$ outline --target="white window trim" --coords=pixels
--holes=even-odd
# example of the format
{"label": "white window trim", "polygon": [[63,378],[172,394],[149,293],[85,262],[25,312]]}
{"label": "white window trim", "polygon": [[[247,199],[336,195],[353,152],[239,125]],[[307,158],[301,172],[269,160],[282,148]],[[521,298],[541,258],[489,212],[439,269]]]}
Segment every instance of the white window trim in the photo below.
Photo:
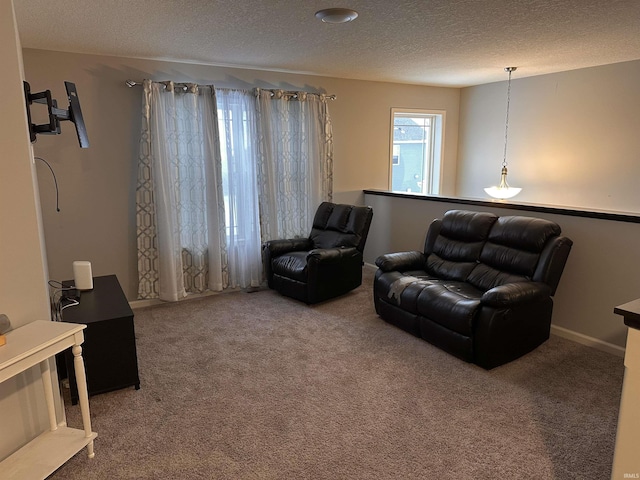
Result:
{"label": "white window trim", "polygon": [[[438,194],[442,191],[443,183],[443,160],[445,140],[446,110],[421,109],[392,107],[390,113],[390,123],[388,167],[388,191],[392,190],[393,151],[394,125],[394,120],[397,113],[405,114],[434,115],[434,127],[432,130],[433,139],[432,146],[432,161],[430,165],[429,180],[430,178],[429,194]],[[438,142],[438,132],[440,133]]]}

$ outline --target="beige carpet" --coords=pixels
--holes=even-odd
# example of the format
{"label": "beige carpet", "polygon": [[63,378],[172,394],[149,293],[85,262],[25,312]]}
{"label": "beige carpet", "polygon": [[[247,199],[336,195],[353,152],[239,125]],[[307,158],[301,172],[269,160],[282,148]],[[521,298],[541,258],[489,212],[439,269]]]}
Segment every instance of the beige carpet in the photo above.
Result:
{"label": "beige carpet", "polygon": [[[364,285],[346,296],[311,307],[269,291],[227,293],[181,303],[137,310],[135,318],[141,385],[140,391],[130,388],[90,398],[93,427],[98,433],[95,459],[89,460],[83,450],[53,475],[53,479],[521,479],[609,479],[623,372],[623,359],[556,337],[520,360],[489,371],[461,361],[382,321],[374,312],[371,290],[372,274],[367,271]],[[79,407],[67,404],[68,424],[81,427]]]}

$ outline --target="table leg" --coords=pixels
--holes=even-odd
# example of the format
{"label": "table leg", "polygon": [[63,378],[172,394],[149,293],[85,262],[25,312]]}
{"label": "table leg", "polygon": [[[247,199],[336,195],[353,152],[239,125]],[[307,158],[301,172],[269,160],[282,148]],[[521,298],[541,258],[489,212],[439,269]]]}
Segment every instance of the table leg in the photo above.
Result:
{"label": "table leg", "polygon": [[[74,358],[74,366],[80,406],[86,438],[87,437],[91,436],[92,433],[89,409],[88,395],[85,372],[84,362],[82,356],[82,347],[77,344],[73,346],[72,350]],[[95,456],[93,440],[87,445],[89,459]]]}
{"label": "table leg", "polygon": [[51,377],[49,359],[44,359],[40,364],[40,368],[44,391],[51,431],[55,431],[57,428],[57,416],[56,416],[52,382]]}

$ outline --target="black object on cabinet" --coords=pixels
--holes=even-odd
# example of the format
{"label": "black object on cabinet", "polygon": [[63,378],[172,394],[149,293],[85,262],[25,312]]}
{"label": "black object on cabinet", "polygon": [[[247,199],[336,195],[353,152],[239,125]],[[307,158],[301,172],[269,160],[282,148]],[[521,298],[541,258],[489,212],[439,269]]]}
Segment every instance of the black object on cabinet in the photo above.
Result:
{"label": "black object on cabinet", "polygon": [[[79,305],[65,308],[62,313],[63,322],[85,324],[83,351],[89,396],[131,386],[140,389],[134,327],[133,319],[134,315],[115,275],[93,277],[93,290],[80,291]],[[71,349],[64,353],[71,393],[71,399],[73,406],[79,402]],[[64,281],[65,285],[72,286],[74,281]]]}

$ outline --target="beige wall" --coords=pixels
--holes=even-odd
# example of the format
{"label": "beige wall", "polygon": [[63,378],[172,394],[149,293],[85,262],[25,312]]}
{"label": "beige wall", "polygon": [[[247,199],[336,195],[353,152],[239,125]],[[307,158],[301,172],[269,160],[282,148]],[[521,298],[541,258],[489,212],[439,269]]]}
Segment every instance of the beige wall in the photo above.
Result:
{"label": "beige wall", "polygon": [[384,253],[423,249],[429,223],[451,209],[463,209],[477,211],[487,211],[500,215],[521,215],[544,218],[554,221],[562,227],[563,234],[575,241],[554,299],[553,325],[570,332],[554,329],[555,333],[565,334],[577,333],[568,337],[619,354],[625,343],[627,330],[621,317],[613,314],[614,307],[623,304],[640,296],[640,275],[637,270],[640,263],[640,224],[561,215],[467,205],[445,202],[397,198],[366,194],[366,202],[373,207],[375,212],[365,251],[365,261],[374,265],[376,257]]}
{"label": "beige wall", "polygon": [[[640,176],[640,88],[640,60],[527,78],[517,79],[518,69],[513,76],[508,145],[509,183],[524,189],[514,200],[521,202],[623,212],[640,212],[640,191],[637,180]],[[640,249],[640,225],[636,224],[551,215],[541,215],[558,222],[575,243],[556,297],[554,325],[622,347],[626,337],[626,330],[620,318],[612,313],[615,306],[637,298],[640,293]],[[461,89],[457,196],[487,199],[483,187],[497,184],[503,151],[506,98],[506,81]],[[423,212],[428,218],[443,211],[440,207]]]}
{"label": "beige wall", "polygon": [[[28,134],[23,88],[22,58],[20,44],[17,34],[11,0],[0,0],[0,61],[3,67],[0,73],[2,115],[0,115],[0,205],[0,312],[8,315],[13,327],[17,328],[33,321],[49,319],[48,289],[46,283],[46,260],[44,254],[38,196]],[[35,367],[0,385],[0,459],[5,457],[49,427],[40,378],[39,368]],[[58,401],[57,408],[61,414],[61,407]]]}
{"label": "beige wall", "polygon": [[338,99],[330,104],[334,136],[334,201],[363,203],[363,188],[388,188],[390,108],[396,107],[446,110],[445,166],[445,193],[454,194],[456,170],[459,90],[453,89],[347,80],[269,72],[122,58],[73,54],[24,49],[25,74],[34,89],[50,89],[59,101],[65,98],[63,80],[76,82],[91,143],[90,149],[79,150],[72,124],[62,124],[63,134],[58,136],[40,136],[34,146],[35,152],[52,164],[58,178],[61,212],[55,212],[55,195],[51,175],[44,164],[37,165],[48,259],[51,278],[60,280],[72,278],[72,260],[91,260],[95,276],[116,273],[130,301],[137,296],[137,270],[134,198],[141,89],[125,87],[125,79],[145,79],[187,81],[233,88],[250,88],[254,87],[315,90],[337,95]]}
{"label": "beige wall", "polygon": [[[637,185],[640,174],[640,61],[628,62],[540,76],[518,79],[518,73],[526,73],[524,66],[513,74],[508,144],[509,184],[523,188],[523,192],[516,197],[517,201],[619,211],[640,212],[640,190]],[[464,197],[487,198],[482,188],[497,184],[503,154],[506,101],[506,81],[462,89],[457,194]]]}

